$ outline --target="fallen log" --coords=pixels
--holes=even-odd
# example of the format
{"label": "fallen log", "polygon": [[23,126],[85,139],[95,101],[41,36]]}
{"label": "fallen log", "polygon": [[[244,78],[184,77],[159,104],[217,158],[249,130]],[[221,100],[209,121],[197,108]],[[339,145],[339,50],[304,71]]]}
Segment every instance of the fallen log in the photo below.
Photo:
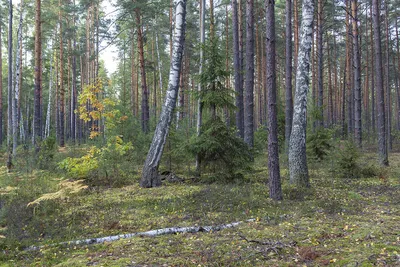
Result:
{"label": "fallen log", "polygon": [[39,250],[43,248],[59,246],[65,246],[88,245],[99,244],[107,242],[111,242],[116,241],[122,239],[128,239],[136,236],[143,237],[153,237],[162,235],[184,233],[210,232],[220,231],[224,229],[233,228],[245,222],[253,222],[257,219],[248,219],[250,220],[236,222],[225,224],[213,226],[205,226],[183,227],[177,227],[165,228],[141,232],[125,234],[96,238],[91,238],[64,242],[46,245],[40,246],[31,246],[24,249],[26,251],[35,251]]}

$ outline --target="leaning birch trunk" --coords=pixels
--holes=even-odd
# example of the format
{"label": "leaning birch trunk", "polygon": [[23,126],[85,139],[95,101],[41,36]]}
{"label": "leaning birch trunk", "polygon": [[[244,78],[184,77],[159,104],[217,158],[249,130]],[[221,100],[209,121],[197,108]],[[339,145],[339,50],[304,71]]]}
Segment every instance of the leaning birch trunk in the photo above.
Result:
{"label": "leaning birch trunk", "polygon": [[45,138],[48,138],[50,134],[50,130],[51,114],[51,104],[52,94],[53,76],[53,56],[51,56],[50,58],[50,62],[49,81],[49,94],[47,112],[46,117],[45,134]]}
{"label": "leaning birch trunk", "polygon": [[301,38],[298,57],[298,63],[296,73],[296,90],[295,94],[294,107],[292,131],[289,143],[289,161],[290,183],[300,186],[309,187],[309,180],[306,153],[306,131],[307,121],[306,117],[307,105],[307,94],[309,90],[309,80],[310,56],[312,41],[313,28],[314,6],[314,0],[303,0],[302,13]]}
{"label": "leaning birch trunk", "polygon": [[158,174],[158,169],[171,123],[177,98],[182,61],[182,57],[184,45],[186,8],[186,0],[175,0],[176,10],[176,19],[174,36],[173,51],[170,68],[169,81],[164,104],[161,112],[159,121],[154,134],[153,140],[148,153],[144,166],[140,183],[140,186],[146,188],[153,187],[161,185],[161,180]]}
{"label": "leaning birch trunk", "polygon": [[21,8],[17,37],[18,38],[17,43],[15,63],[15,85],[13,95],[12,109],[12,113],[13,125],[12,123],[13,146],[12,151],[14,157],[16,154],[18,142],[18,106],[20,91],[20,78],[21,72],[20,74],[21,53],[20,49],[22,37],[23,9],[22,10],[23,2],[22,0],[21,2]]}

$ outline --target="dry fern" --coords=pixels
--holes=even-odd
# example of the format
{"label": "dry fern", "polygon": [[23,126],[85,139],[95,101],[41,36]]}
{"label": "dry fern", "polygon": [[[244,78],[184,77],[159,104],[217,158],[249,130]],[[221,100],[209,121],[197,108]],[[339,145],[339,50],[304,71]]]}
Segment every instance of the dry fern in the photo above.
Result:
{"label": "dry fern", "polygon": [[83,184],[84,180],[71,181],[67,180],[59,183],[59,187],[60,189],[56,192],[52,193],[48,193],[43,195],[37,199],[27,204],[28,207],[34,205],[38,205],[42,202],[48,200],[60,200],[64,199],[70,195],[73,194],[78,193],[83,190],[89,187]]}

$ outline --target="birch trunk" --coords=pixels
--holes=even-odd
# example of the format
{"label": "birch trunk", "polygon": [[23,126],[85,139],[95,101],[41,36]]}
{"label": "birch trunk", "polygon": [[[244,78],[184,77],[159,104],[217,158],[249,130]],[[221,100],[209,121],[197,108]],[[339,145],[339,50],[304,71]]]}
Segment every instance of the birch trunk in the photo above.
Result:
{"label": "birch trunk", "polygon": [[34,114],[34,134],[33,139],[35,147],[36,145],[36,150],[38,150],[38,143],[41,138],[41,106],[40,108],[41,100],[41,73],[42,69],[41,62],[41,0],[36,0],[36,6],[35,29],[35,101],[34,105],[35,109]]}
{"label": "birch trunk", "polygon": [[385,105],[383,84],[382,61],[381,35],[380,28],[380,11],[379,7],[380,1],[378,0],[372,0],[373,16],[372,16],[374,32],[375,63],[376,83],[377,101],[378,105],[377,106],[378,118],[377,122],[378,130],[378,149],[379,161],[381,165],[385,166],[389,166],[388,155],[388,151],[386,135],[385,110]]}
{"label": "birch trunk", "polygon": [[[205,0],[201,0],[200,3],[200,9],[201,7],[200,16],[200,42],[203,47],[205,43]],[[202,113],[203,109],[202,102],[201,98],[199,97],[197,105],[197,124],[196,126],[197,136],[200,136],[201,132],[202,120]],[[203,71],[203,66],[204,50],[202,46],[200,49],[200,56],[199,77],[200,77]],[[200,176],[201,170],[201,164],[200,160],[199,155],[196,155],[196,175]],[[202,90],[202,86],[201,83],[198,83],[198,89],[199,95]]]}
{"label": "birch trunk", "polygon": [[13,94],[12,111],[12,118],[13,122],[12,127],[13,133],[13,147],[12,152],[14,157],[16,156],[18,141],[18,106],[20,94],[20,80],[21,70],[20,66],[21,62],[21,57],[22,57],[20,48],[22,39],[23,9],[23,0],[20,5],[21,9],[18,29],[17,34],[17,39],[18,37],[17,43],[15,63],[15,85]]}
{"label": "birch trunk", "polygon": [[185,29],[186,25],[185,21],[186,13],[186,0],[175,0],[174,4],[176,5],[176,19],[173,46],[173,52],[171,60],[168,89],[166,93],[165,102],[162,108],[159,121],[156,128],[153,139],[144,166],[140,183],[140,186],[146,188],[153,187],[161,185],[161,180],[158,173],[158,169],[161,159],[171,123],[174,109],[175,109],[177,97],[182,63],[182,58],[184,47]]}
{"label": "birch trunk", "polygon": [[3,88],[2,84],[3,84],[2,65],[2,26],[0,22],[0,146],[2,145],[3,141]]}
{"label": "birch trunk", "polygon": [[296,74],[296,87],[294,107],[293,122],[289,148],[289,164],[290,182],[298,186],[310,187],[306,154],[306,131],[307,121],[306,117],[307,105],[307,94],[309,90],[309,79],[310,57],[313,29],[314,7],[314,0],[304,0],[302,6],[301,40],[299,45],[298,64]]}
{"label": "birch trunk", "polygon": [[8,158],[7,165],[8,171],[11,171],[12,165],[12,122],[13,124],[12,117],[12,104],[13,100],[12,95],[13,82],[12,75],[12,46],[13,48],[12,41],[12,27],[13,11],[13,7],[12,0],[9,0],[9,18],[8,41],[8,113],[7,138]]}
{"label": "birch trunk", "polygon": [[47,112],[46,116],[45,133],[45,138],[49,137],[50,133],[51,114],[51,104],[53,89],[53,55],[51,55],[50,59],[50,63],[49,82],[49,94]]}

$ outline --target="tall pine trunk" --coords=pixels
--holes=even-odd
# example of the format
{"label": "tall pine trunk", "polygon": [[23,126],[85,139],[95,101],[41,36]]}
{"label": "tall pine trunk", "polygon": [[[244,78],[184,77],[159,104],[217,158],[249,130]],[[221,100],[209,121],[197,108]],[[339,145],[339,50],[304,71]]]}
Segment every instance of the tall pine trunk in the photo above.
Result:
{"label": "tall pine trunk", "polygon": [[140,186],[146,188],[153,187],[161,185],[161,181],[158,173],[158,169],[165,145],[166,139],[168,135],[176,103],[178,92],[182,61],[184,46],[186,21],[185,23],[186,11],[186,0],[175,0],[176,8],[176,19],[173,44],[173,52],[171,60],[168,89],[166,93],[166,97],[154,135],[143,169]]}
{"label": "tall pine trunk", "polygon": [[323,83],[323,72],[324,68],[323,63],[323,5],[322,0],[318,0],[318,8],[317,17],[318,21],[317,25],[317,48],[318,68],[317,72],[318,88],[318,100],[317,104],[319,111],[318,126],[323,128],[324,124],[324,111],[323,104],[324,100]]}
{"label": "tall pine trunk", "polygon": [[233,39],[234,75],[235,87],[236,97],[236,101],[235,103],[237,108],[236,113],[236,125],[238,129],[240,137],[244,137],[243,120],[244,116],[243,95],[243,84],[241,59],[240,42],[238,10],[238,5],[236,0],[232,0],[232,13],[233,11],[232,20]]}
{"label": "tall pine trunk", "polygon": [[139,54],[139,58],[141,77],[142,96],[141,115],[141,122],[142,130],[144,133],[148,133],[149,129],[149,110],[148,91],[146,79],[145,61],[144,56],[144,50],[143,37],[141,19],[140,9],[136,7],[135,11],[137,27],[138,46]]}
{"label": "tall pine trunk", "polygon": [[385,166],[389,166],[388,155],[388,151],[386,135],[385,107],[384,92],[383,84],[382,61],[381,35],[380,28],[380,0],[372,0],[373,8],[373,16],[372,16],[374,32],[375,56],[375,64],[376,84],[377,100],[378,104],[377,106],[378,118],[377,122],[378,130],[378,149],[379,161],[381,165]]}
{"label": "tall pine trunk", "polygon": [[59,141],[60,146],[63,147],[65,146],[65,117],[64,119],[65,113],[65,104],[64,77],[64,61],[63,63],[64,58],[63,53],[64,55],[63,40],[62,18],[62,10],[61,12],[62,4],[61,6],[62,2],[61,0],[59,2],[59,27],[60,31],[59,40],[59,47],[60,51],[59,60],[60,67],[59,68],[60,77],[59,86],[60,99],[59,104],[60,102],[59,123],[59,128],[60,132]]}
{"label": "tall pine trunk", "polygon": [[298,64],[296,74],[296,89],[294,107],[293,122],[289,148],[289,165],[290,181],[291,183],[301,187],[310,187],[306,154],[306,132],[307,120],[306,116],[307,106],[307,96],[309,89],[309,87],[310,54],[311,50],[313,30],[314,6],[314,0],[304,0],[302,6],[302,15],[301,34],[298,58]]}
{"label": "tall pine trunk", "polygon": [[267,22],[266,35],[266,57],[267,55],[266,63],[267,71],[266,75],[268,92],[268,155],[269,189],[270,198],[277,200],[281,200],[282,196],[280,172],[279,161],[278,127],[277,118],[277,97],[276,74],[276,52],[275,15],[275,0],[267,0],[266,9],[266,18]]}
{"label": "tall pine trunk", "polygon": [[247,19],[246,28],[246,70],[244,108],[244,141],[252,148],[254,144],[254,93],[254,0],[247,0],[246,5],[246,15]]}
{"label": "tall pine trunk", "polygon": [[292,51],[292,0],[286,0],[286,15],[285,22],[286,32],[285,36],[286,46],[286,52],[285,75],[286,100],[285,117],[285,133],[286,151],[288,152],[289,143],[292,126],[293,107],[292,78],[292,58],[293,60]]}
{"label": "tall pine trunk", "polygon": [[351,5],[352,14],[353,38],[353,51],[354,81],[355,103],[354,107],[355,115],[355,140],[358,147],[361,147],[362,143],[362,122],[361,105],[362,101],[361,84],[361,59],[359,46],[358,21],[358,5],[357,0],[352,0]]}

